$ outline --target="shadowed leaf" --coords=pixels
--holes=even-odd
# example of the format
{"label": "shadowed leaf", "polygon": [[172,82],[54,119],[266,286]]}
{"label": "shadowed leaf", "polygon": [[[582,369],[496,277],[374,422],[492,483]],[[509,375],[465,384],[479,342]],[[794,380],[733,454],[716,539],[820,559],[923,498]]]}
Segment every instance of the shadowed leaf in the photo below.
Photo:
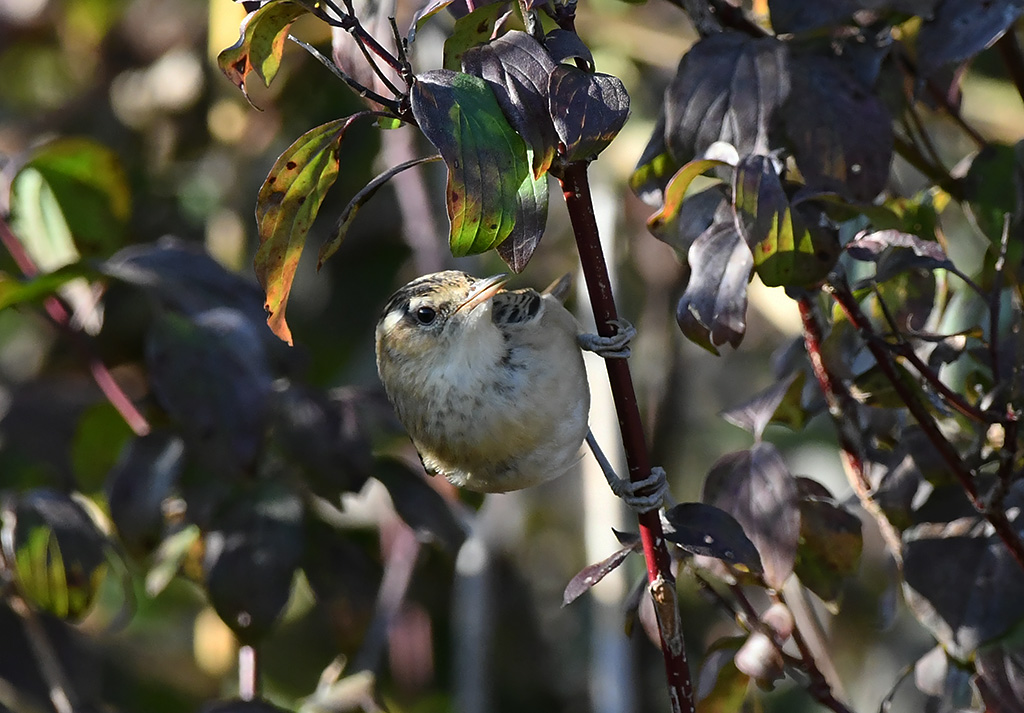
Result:
{"label": "shadowed leaf", "polygon": [[246,17],[242,24],[240,38],[236,44],[222,51],[217,58],[218,65],[230,81],[240,88],[248,101],[246,84],[249,75],[254,71],[268,88],[279,68],[289,27],[299,17],[309,11],[302,3],[282,0],[266,4]]}
{"label": "shadowed leaf", "polygon": [[756,153],[767,153],[772,147],[769,142],[770,125],[773,116],[789,92],[789,75],[784,44],[773,38],[752,39],[737,32],[724,32],[699,40],[681,60],[677,73],[665,94],[665,136],[669,152],[677,161],[684,163],[702,155],[712,143],[724,141],[735,146],[740,156]]}
{"label": "shadowed leaf", "polygon": [[558,136],[565,148],[564,160],[569,161],[593,159],[612,141],[624,124],[629,114],[629,96],[621,80],[613,76],[599,73],[591,73],[566,65],[559,65],[550,73],[548,89],[549,109]]}
{"label": "shadowed leaf", "polygon": [[975,682],[989,713],[1017,713],[1020,703],[1024,698],[1024,648],[1008,646],[987,647],[978,653],[975,659],[976,675]]}
{"label": "shadowed leaf", "polygon": [[802,583],[819,597],[834,614],[838,611],[839,601],[846,578],[857,572],[863,545],[861,523],[858,517],[836,502],[825,488],[815,481],[805,478],[796,478],[800,492],[800,540],[794,570]]}
{"label": "shadowed leaf", "polygon": [[687,287],[677,306],[676,319],[687,338],[717,355],[719,346],[727,342],[735,348],[741,342],[746,328],[747,289],[753,267],[753,258],[749,248],[737,231],[735,222],[720,211],[713,224],[695,240],[688,253],[688,257],[691,273]]}
{"label": "shadowed leaf", "polygon": [[547,171],[555,155],[557,140],[548,105],[548,84],[550,75],[556,65],[543,46],[525,32],[511,31],[486,45],[468,50],[463,57],[462,66],[466,73],[482,78],[492,90],[507,120],[532,151],[531,165],[534,177],[540,177]]}
{"label": "shadowed leaf", "polygon": [[[524,270],[540,242],[546,227],[548,210],[548,180],[546,174],[536,179],[531,173],[522,183],[519,190],[515,224],[510,234],[496,249],[498,254],[513,272],[519,273]],[[532,155],[532,151],[527,150],[528,156]]]}
{"label": "shadowed leaf", "polygon": [[640,550],[641,544],[638,538],[635,542],[626,545],[602,561],[587,566],[573,577],[567,585],[563,593],[562,607],[570,604],[595,585],[624,562],[630,554]]}
{"label": "shadowed leaf", "polygon": [[742,525],[743,530],[758,549],[764,569],[764,578],[769,587],[780,589],[793,570],[800,531],[800,518],[797,483],[788,471],[777,449],[771,443],[761,442],[750,449],[725,455],[714,464],[706,477],[702,500],[728,512]]}
{"label": "shadowed leaf", "polygon": [[563,63],[569,60],[581,60],[587,65],[586,69],[592,69],[594,64],[592,53],[576,32],[557,28],[545,34],[544,44],[548,52],[555,63]]}
{"label": "shadowed leaf", "polygon": [[733,197],[740,234],[751,249],[756,272],[766,286],[806,287],[816,284],[826,277],[839,255],[838,238],[832,230],[812,224],[804,218],[804,204],[795,208],[791,205],[772,162],[769,158],[757,155],[744,157],[736,168],[733,181]]}
{"label": "shadowed leaf", "polygon": [[746,637],[731,637],[717,640],[706,654],[696,683],[697,713],[740,713],[747,695],[750,677],[738,669],[734,660],[736,654]]}
{"label": "shadowed leaf", "polygon": [[[647,226],[650,232],[661,239],[661,235],[672,232],[674,226],[679,219],[682,212],[688,190],[695,179],[702,174],[715,167],[730,167],[727,163],[714,159],[702,159],[689,162],[674,173],[665,186],[663,193],[663,202],[660,210],[648,219]],[[710,218],[702,230],[710,226]],[[716,209],[719,202],[715,202]]]}
{"label": "shadowed leaf", "polygon": [[789,392],[791,386],[798,376],[798,372],[794,372],[787,377],[778,381],[766,389],[758,393],[744,403],[721,413],[722,417],[729,422],[750,432],[759,442],[768,423],[772,421],[777,409]]}
{"label": "shadowed leaf", "polygon": [[453,4],[454,0],[430,0],[416,11],[411,20],[407,37],[407,41],[410,45],[414,42],[416,34],[426,21],[445,8]]}
{"label": "shadowed leaf", "polygon": [[400,517],[421,536],[425,536],[436,541],[452,553],[457,552],[466,538],[466,532],[443,497],[426,482],[423,476],[409,468],[405,463],[391,458],[378,458],[374,463],[372,475],[385,486]]}
{"label": "shadowed leaf", "polygon": [[653,224],[649,219],[648,224],[649,229],[655,237],[671,246],[682,255],[686,255],[698,237],[711,227],[716,215],[724,206],[729,205],[728,191],[725,184],[716,184],[704,190],[692,194],[683,199],[678,208],[677,212],[664,222]]}
{"label": "shadowed leaf", "polygon": [[[965,661],[980,647],[1001,637],[1024,620],[1024,574],[991,526],[979,517],[965,517],[946,523],[924,523],[904,532],[904,594],[912,612],[952,655]],[[1019,488],[1015,488],[1006,499],[1007,512],[1012,512],[1020,503]],[[1019,514],[1012,526],[1019,535],[1021,527]]]}
{"label": "shadowed leaf", "polygon": [[668,526],[665,532],[665,538],[679,545],[691,553],[720,559],[734,565],[740,565],[749,571],[762,573],[762,565],[756,548],[746,535],[741,526],[730,514],[714,506],[702,503],[682,503],[667,510],[664,516]]}
{"label": "shadowed leaf", "polygon": [[809,187],[819,190],[833,190],[842,195],[869,202],[884,188],[888,178],[893,149],[891,119],[885,106],[869,87],[865,86],[843,61],[832,56],[796,52],[790,59],[792,88],[780,112],[782,124],[792,146],[797,164]]}
{"label": "shadowed leaf", "polygon": [[945,65],[966,60],[992,44],[1009,28],[1024,11],[1024,5],[1018,0],[944,0],[937,7],[934,18],[922,25],[917,38],[918,69],[921,76],[926,77]]}
{"label": "shadowed leaf", "polygon": [[335,182],[339,168],[339,151],[341,142],[350,126],[358,119],[373,115],[367,111],[333,121],[311,130],[294,142],[275,162],[257,196],[256,217],[260,240],[254,263],[257,277],[266,294],[267,323],[278,337],[289,344],[293,341],[285,317],[285,310],[296,271],[306,238],[327,191]]}
{"label": "shadowed leaf", "polygon": [[55,293],[61,287],[71,281],[80,277],[96,277],[98,273],[95,268],[80,262],[64,266],[55,271],[27,280],[19,279],[0,272],[0,310],[19,304],[38,302]]}
{"label": "shadowed leaf", "polygon": [[439,150],[448,168],[447,209],[451,224],[449,241],[452,254],[458,257],[485,252],[504,241],[513,230],[519,208],[521,184],[532,179],[525,143],[508,124],[491,90],[481,78],[440,69],[419,75],[411,93],[412,110],[424,135]]}
{"label": "shadowed leaf", "polygon": [[850,19],[856,11],[862,9],[862,3],[857,0],[819,0],[809,3],[804,0],[768,0],[772,28],[777,34],[796,33],[833,25],[843,20]]}
{"label": "shadowed leaf", "polygon": [[665,117],[663,112],[658,118],[651,136],[629,179],[629,185],[634,194],[646,204],[656,207],[661,206],[664,201],[664,190],[669,180],[680,169],[680,164],[668,151],[665,136]]}
{"label": "shadowed leaf", "polygon": [[243,644],[255,644],[269,633],[288,601],[294,574],[304,550],[303,507],[299,497],[276,484],[263,484],[260,489],[232,499],[231,508],[218,516],[211,531],[206,535],[204,568],[209,599],[217,613]]}
{"label": "shadowed leaf", "polygon": [[886,249],[894,248],[910,250],[917,259],[908,264],[907,268],[935,269],[933,268],[955,269],[939,243],[923,239],[911,234],[895,230],[884,230],[868,233],[861,233],[845,246],[846,251],[856,260],[878,262]]}
{"label": "shadowed leaf", "polygon": [[251,324],[235,310],[221,307],[209,310],[192,319],[169,311],[162,312],[151,327],[146,347],[146,361],[154,394],[160,404],[178,425],[196,457],[221,479],[242,473],[254,462],[263,441],[267,403],[271,389],[272,377],[263,345]]}

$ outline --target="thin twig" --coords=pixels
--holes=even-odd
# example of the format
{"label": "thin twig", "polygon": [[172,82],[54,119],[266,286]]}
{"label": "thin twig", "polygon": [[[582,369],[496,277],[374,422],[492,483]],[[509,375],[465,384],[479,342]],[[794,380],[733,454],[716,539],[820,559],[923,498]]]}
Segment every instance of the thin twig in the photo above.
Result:
{"label": "thin twig", "polygon": [[939,455],[959,481],[974,508],[991,524],[1019,566],[1024,570],[1024,544],[1012,527],[1003,509],[987,506],[980,497],[974,479],[974,472],[967,466],[954,447],[941,432],[929,411],[897,371],[890,355],[847,286],[837,281],[826,286],[851,323],[861,334],[878,365]]}
{"label": "thin twig", "polygon": [[[598,332],[603,336],[613,336],[615,332],[614,322],[618,316],[598,231],[587,173],[588,163],[580,161],[567,164],[559,177],[574,233]],[[605,362],[616,407],[630,479],[635,482],[647,478],[651,472],[651,463],[628,362],[624,359],[606,359]],[[640,532],[652,594],[671,600],[654,602],[659,613],[676,616],[674,578],[670,570],[671,560],[663,535],[659,511],[650,511],[639,515]],[[673,711],[695,711],[691,678],[681,631],[676,620],[663,621],[659,615],[662,649],[670,698]]]}
{"label": "thin twig", "polygon": [[816,379],[822,391],[837,434],[845,473],[864,510],[873,517],[889,552],[898,566],[902,566],[902,543],[900,535],[876,500],[872,496],[872,486],[865,472],[861,445],[850,427],[854,409],[852,398],[841,382],[830,373],[822,355],[822,329],[816,317],[813,302],[806,294],[797,300],[802,322],[805,347]]}
{"label": "thin twig", "polygon": [[[67,332],[88,363],[91,375],[105,397],[118,412],[136,435],[146,435],[150,430],[149,423],[116,381],[109,370],[96,353],[95,347],[90,337],[73,327],[70,312],[57,297],[51,296],[44,299],[44,308],[52,321]],[[4,218],[0,218],[0,242],[7,250],[25,277],[30,278],[37,276],[40,271]]]}
{"label": "thin twig", "polygon": [[366,98],[388,109],[397,117],[401,118],[400,113],[399,102],[385,97],[364,86],[342,70],[333,62],[311,45],[289,34],[288,39],[304,49],[320,63],[351,88],[362,98]]}

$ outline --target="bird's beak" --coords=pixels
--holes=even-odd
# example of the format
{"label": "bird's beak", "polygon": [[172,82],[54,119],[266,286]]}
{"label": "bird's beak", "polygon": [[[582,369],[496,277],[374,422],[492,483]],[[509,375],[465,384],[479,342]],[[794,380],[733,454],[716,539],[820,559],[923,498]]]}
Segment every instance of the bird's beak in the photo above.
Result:
{"label": "bird's beak", "polygon": [[500,274],[478,280],[469,294],[464,301],[459,304],[455,311],[458,312],[466,309],[470,310],[479,305],[494,297],[508,280],[507,274]]}

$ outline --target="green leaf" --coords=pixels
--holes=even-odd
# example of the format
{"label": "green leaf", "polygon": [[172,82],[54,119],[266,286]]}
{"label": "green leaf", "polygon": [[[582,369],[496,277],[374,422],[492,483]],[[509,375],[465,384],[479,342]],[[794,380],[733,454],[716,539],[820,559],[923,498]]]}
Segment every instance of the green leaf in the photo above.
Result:
{"label": "green leaf", "polygon": [[0,272],[0,310],[19,304],[39,301],[53,294],[61,287],[70,281],[80,277],[93,277],[96,273],[95,269],[83,263],[77,262],[61,268],[53,272],[41,275],[31,280],[22,280]]}
{"label": "green leaf", "polygon": [[[513,272],[520,273],[524,270],[541,239],[546,227],[548,207],[548,182],[546,173],[536,179],[531,172],[521,185],[518,194],[518,202],[516,220],[512,233],[496,247],[498,254]],[[532,160],[532,151],[528,150],[528,159]]]}
{"label": "green leaf", "polygon": [[844,507],[836,502],[829,491],[817,482],[807,478],[797,478],[800,499],[799,506],[801,518],[800,539],[794,571],[804,585],[819,596],[832,613],[837,613],[844,580],[857,572],[863,547],[863,537],[860,519]]}
{"label": "green leaf", "polygon": [[88,253],[107,255],[122,245],[131,211],[131,191],[118,156],[108,148],[91,139],[79,138],[61,138],[47,143],[33,151],[23,170],[36,170],[44,179],[61,211],[78,248]]}
{"label": "green leaf", "polygon": [[80,256],[68,224],[55,194],[43,174],[37,168],[25,167],[18,173],[13,182],[11,199],[12,227],[35,266],[42,272],[50,272],[78,260]]}
{"label": "green leaf", "polygon": [[770,158],[755,155],[743,158],[736,168],[733,184],[733,199],[740,231],[753,253],[756,272],[766,286],[810,287],[824,279],[835,263],[840,252],[838,239],[834,232],[821,227],[803,216],[809,208],[807,203],[792,207]]}
{"label": "green leaf", "polygon": [[292,22],[309,11],[303,4],[289,0],[282,0],[275,2],[269,2],[243,19],[240,37],[236,44],[222,51],[216,59],[224,75],[242,90],[248,101],[246,85],[249,74],[255,71],[265,85],[269,86],[279,69],[289,28]]}
{"label": "green leaf", "polygon": [[309,231],[327,192],[336,180],[339,168],[339,147],[348,129],[357,119],[373,115],[368,112],[361,112],[348,117],[336,120],[312,129],[297,140],[278,158],[258,194],[256,212],[260,243],[254,262],[257,277],[266,294],[265,308],[268,314],[267,324],[278,337],[290,344],[293,340],[285,318],[285,310],[297,267]]}
{"label": "green leaf", "polygon": [[744,637],[722,638],[715,642],[707,653],[701,666],[696,693],[698,697],[697,713],[737,713],[742,710],[747,694],[750,677],[738,669],[734,660],[735,655],[744,641]]}
{"label": "green leaf", "polygon": [[524,182],[533,180],[525,143],[508,124],[490,88],[478,77],[446,70],[436,70],[419,75],[411,93],[412,111],[423,133],[440,152],[448,168],[447,207],[451,223],[450,246],[453,255],[458,257],[485,252],[499,244],[512,233],[520,203],[520,190]]}
{"label": "green leaf", "polygon": [[[715,159],[699,159],[688,163],[676,171],[666,185],[661,209],[647,220],[648,230],[656,235],[664,232],[671,223],[677,219],[684,199],[690,186],[697,177],[714,167],[729,167],[728,163]],[[661,166],[670,166],[671,157],[666,153],[652,159],[649,165],[636,169],[630,182],[638,181],[638,185],[651,180],[649,173],[661,170]],[[644,174],[640,175],[642,169]]]}
{"label": "green leaf", "polygon": [[456,20],[453,30],[444,42],[443,55],[443,67],[449,70],[458,71],[461,67],[463,53],[468,49],[484,43],[490,39],[493,33],[496,21],[506,9],[505,3],[493,3],[479,7],[468,14]]}

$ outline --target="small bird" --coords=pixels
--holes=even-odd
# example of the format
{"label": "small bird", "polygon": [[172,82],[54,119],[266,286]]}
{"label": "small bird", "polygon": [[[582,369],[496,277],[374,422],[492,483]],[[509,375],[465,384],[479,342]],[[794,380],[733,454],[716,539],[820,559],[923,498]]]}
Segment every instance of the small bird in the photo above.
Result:
{"label": "small bird", "polygon": [[502,291],[506,275],[478,279],[460,271],[444,271],[417,278],[397,291],[386,304],[376,328],[377,371],[398,417],[410,435],[428,473],[441,474],[457,486],[480,492],[503,492],[521,489],[558,477],[580,459],[579,450],[585,440],[596,448],[588,427],[590,396],[581,347],[608,357],[628,356],[626,345],[636,330],[623,322],[613,337],[582,334],[579,324],[558,298],[569,286],[565,278],[541,294],[532,289]]}

